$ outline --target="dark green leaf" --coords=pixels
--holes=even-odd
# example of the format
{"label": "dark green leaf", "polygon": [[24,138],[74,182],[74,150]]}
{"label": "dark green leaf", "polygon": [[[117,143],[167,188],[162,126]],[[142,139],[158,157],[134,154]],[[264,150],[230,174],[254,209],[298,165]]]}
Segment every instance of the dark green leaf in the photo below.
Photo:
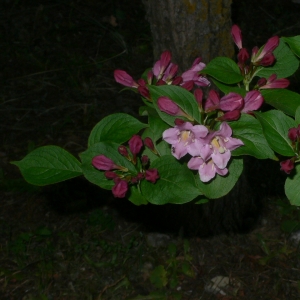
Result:
{"label": "dark green leaf", "polygon": [[295,54],[299,57],[300,57],[300,35],[292,37],[282,37],[282,38],[289,46],[294,53]]}
{"label": "dark green leaf", "polygon": [[201,73],[207,74],[221,82],[225,83],[226,84],[232,84],[241,82],[243,79],[238,66],[234,61],[229,58],[225,57],[217,57],[210,61],[204,70],[201,71]]}
{"label": "dark green leaf", "polygon": [[287,114],[294,117],[295,115],[296,110],[300,105],[300,96],[299,94],[286,89],[268,89],[264,90],[260,90],[264,98],[265,102],[269,104],[275,108],[282,111]]}
{"label": "dark green leaf", "polygon": [[181,165],[172,155],[167,155],[155,160],[151,165],[151,168],[157,168],[160,176],[160,177],[155,184],[149,182],[145,180],[141,182],[141,187],[142,193],[147,199],[151,203],[160,205],[168,203],[180,204],[190,202],[201,193],[197,188],[195,184],[194,176],[191,170],[188,169],[186,165]]}
{"label": "dark green leaf", "polygon": [[255,115],[261,124],[263,129],[263,132],[271,148],[276,152],[284,156],[294,156],[295,153],[292,147],[291,142],[288,137],[288,130],[291,128],[296,126],[295,121],[291,118],[285,115],[282,111],[272,110],[264,113],[255,112]]}
{"label": "dark green leaf", "polygon": [[82,174],[81,166],[79,161],[73,156],[65,150],[57,146],[45,146],[36,149],[28,154],[27,156],[20,161],[11,162],[19,167],[22,174],[25,180],[31,184],[40,186],[47,185],[59,182],[76,177]]}
{"label": "dark green leaf", "polygon": [[230,94],[228,93],[233,92],[239,94],[244,97],[245,97],[246,93],[246,90],[235,85],[226,85],[218,81],[213,79],[213,83],[225,94]]}
{"label": "dark green leaf", "polygon": [[291,174],[286,180],[285,185],[285,193],[287,197],[291,204],[296,206],[300,206],[300,164],[295,165],[295,169]]}
{"label": "dark green leaf", "polygon": [[230,122],[230,126],[233,130],[234,137],[243,140],[244,145],[234,150],[232,153],[234,156],[243,155],[250,155],[255,157],[259,159],[264,159],[268,158],[272,159],[276,159],[274,153],[270,147],[263,133],[261,125],[258,120],[251,116],[247,114],[242,114],[238,121]]}
{"label": "dark green leaf", "polygon": [[199,188],[207,198],[212,199],[220,198],[230,192],[231,189],[233,188],[242,172],[243,168],[243,160],[239,158],[239,159],[234,158],[231,161],[228,169],[229,171],[227,176],[221,176],[217,174],[215,178],[210,181],[211,182],[205,183],[201,182],[198,173],[196,176],[196,182]]}
{"label": "dark green leaf", "polygon": [[92,130],[88,140],[88,145],[89,147],[99,142],[113,142],[121,144],[127,141],[135,134],[139,132],[139,131],[144,128],[148,126],[142,123],[138,120],[131,116],[123,113],[117,113],[108,116],[101,120]]}

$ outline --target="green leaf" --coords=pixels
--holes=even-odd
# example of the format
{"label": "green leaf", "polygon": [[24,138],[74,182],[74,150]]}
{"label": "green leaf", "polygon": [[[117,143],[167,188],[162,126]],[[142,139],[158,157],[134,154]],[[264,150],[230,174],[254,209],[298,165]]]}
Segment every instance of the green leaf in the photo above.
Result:
{"label": "green leaf", "polygon": [[233,131],[234,137],[241,139],[245,145],[235,149],[231,154],[235,156],[244,155],[250,155],[255,157],[259,159],[266,159],[268,158],[273,159],[277,159],[273,151],[270,147],[263,133],[261,125],[258,120],[251,116],[247,114],[242,114],[239,120],[232,122],[230,122],[230,126]]}
{"label": "green leaf", "polygon": [[104,118],[98,123],[96,125],[92,130],[88,140],[88,145],[89,147],[99,142],[113,142],[121,144],[127,141],[135,134],[139,132],[143,128],[147,127],[147,124],[143,124],[138,120],[131,116],[123,113],[115,113],[117,114],[112,114]]}
{"label": "green leaf", "polygon": [[285,41],[289,46],[294,53],[295,54],[299,57],[300,57],[300,35],[292,37],[282,37],[283,41]]}
{"label": "green leaf", "polygon": [[159,265],[152,271],[150,276],[150,280],[153,285],[158,288],[161,288],[167,285],[168,281],[167,277],[167,273],[164,267],[165,266]]}
{"label": "green leaf", "polygon": [[28,154],[27,156],[20,161],[15,161],[11,163],[18,166],[25,180],[31,184],[40,186],[52,184],[76,177],[82,174],[81,166],[79,161],[72,155],[65,150],[57,146],[45,146],[36,149]]}
{"label": "green leaf", "polygon": [[213,79],[213,83],[225,94],[229,94],[231,92],[237,93],[238,94],[244,97],[245,97],[246,93],[246,90],[235,85],[226,85],[218,81]]}
{"label": "green leaf", "polygon": [[227,84],[232,84],[241,82],[243,79],[238,66],[234,61],[229,58],[225,57],[217,57],[210,61],[204,70],[201,71],[201,73],[207,74],[219,81],[224,83]]}
{"label": "green leaf", "polygon": [[300,104],[300,96],[299,94],[286,89],[268,89],[264,90],[261,90],[261,94],[263,95],[265,102],[269,104],[275,108],[282,111],[287,114],[294,117],[295,115],[296,110]]}
{"label": "green leaf", "polygon": [[181,87],[164,85],[165,86],[149,86],[149,89],[153,103],[161,119],[162,119],[168,124],[173,127],[175,119],[179,116],[172,116],[160,111],[157,105],[157,101],[159,97],[163,96],[167,97],[176,103],[177,103],[180,108],[186,113],[198,122],[201,123],[200,113],[199,110],[198,105],[192,93]]}
{"label": "green leaf", "polygon": [[130,162],[118,152],[119,144],[115,143],[105,142],[101,142],[95,144],[88,149],[84,152],[79,155],[82,161],[82,168],[83,174],[87,180],[88,180],[92,183],[97,185],[104,189],[111,189],[114,185],[113,180],[108,180],[104,175],[104,171],[98,170],[92,166],[92,160],[94,156],[100,155],[104,155],[114,161],[115,164],[127,168],[133,174],[137,174],[137,171],[132,163]]}
{"label": "green leaf", "polygon": [[295,153],[292,147],[291,142],[288,137],[288,130],[296,125],[295,121],[291,118],[285,115],[283,112],[275,110],[270,110],[270,111],[263,113],[256,112],[254,113],[257,118],[261,124],[263,129],[263,132],[271,148],[276,152],[284,156],[294,156]]}
{"label": "green leaf", "polygon": [[140,193],[140,192],[136,186],[131,186],[130,189],[130,197],[129,195],[128,200],[132,202],[134,204],[139,206],[140,205],[144,205],[148,204],[148,201],[146,197]]}
{"label": "green leaf", "polygon": [[141,181],[141,189],[142,193],[148,200],[151,203],[160,205],[168,203],[180,204],[189,202],[196,198],[200,193],[195,184],[194,176],[191,170],[188,169],[186,165],[181,164],[171,155],[167,155],[155,160],[151,165],[150,168],[154,168],[158,169],[159,174],[160,178],[154,184],[145,180]]}
{"label": "green leaf", "polygon": [[296,124],[300,124],[300,106],[298,106],[296,110],[295,117]]}
{"label": "green leaf", "polygon": [[199,188],[207,198],[212,199],[219,198],[229,193],[236,183],[243,170],[243,160],[239,158],[239,159],[234,158],[231,161],[228,168],[229,171],[227,176],[221,176],[217,174],[215,178],[211,181],[207,183],[201,182],[198,174],[196,174],[196,182]]}
{"label": "green leaf", "polygon": [[291,50],[285,43],[283,39],[281,37],[279,46],[273,52],[276,58],[276,61],[274,65],[270,67],[263,67],[255,74],[258,76],[267,78],[274,73],[277,74],[277,78],[285,78],[290,76],[295,73],[299,66],[299,62],[298,60]]}
{"label": "green leaf", "polygon": [[285,186],[285,193],[291,204],[296,206],[300,206],[300,164],[296,164],[295,169],[291,175],[286,179]]}

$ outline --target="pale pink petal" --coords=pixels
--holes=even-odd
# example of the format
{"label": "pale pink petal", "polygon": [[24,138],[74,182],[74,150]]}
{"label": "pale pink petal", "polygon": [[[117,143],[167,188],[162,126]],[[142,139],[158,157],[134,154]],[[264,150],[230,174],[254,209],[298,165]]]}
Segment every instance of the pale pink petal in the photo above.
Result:
{"label": "pale pink petal", "polygon": [[231,152],[229,151],[225,151],[225,152],[221,154],[222,153],[216,152],[217,153],[212,153],[211,157],[213,161],[216,165],[218,168],[223,169],[227,166],[227,164],[229,161],[231,157]]}

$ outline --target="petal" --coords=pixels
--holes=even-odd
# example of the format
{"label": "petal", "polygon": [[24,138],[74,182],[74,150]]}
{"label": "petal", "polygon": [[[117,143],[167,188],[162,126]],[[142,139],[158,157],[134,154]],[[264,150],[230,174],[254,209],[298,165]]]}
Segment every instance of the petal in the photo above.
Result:
{"label": "petal", "polygon": [[196,138],[206,137],[208,133],[208,128],[203,125],[195,125],[192,130]]}
{"label": "petal", "polygon": [[206,161],[210,158],[213,153],[213,148],[209,146],[211,145],[207,144],[205,145],[204,146],[200,148],[200,154],[204,161]]}
{"label": "petal", "polygon": [[201,157],[192,157],[189,161],[187,165],[189,169],[194,170],[198,170],[199,168],[203,163],[203,161]]}
{"label": "petal", "polygon": [[239,139],[228,137],[227,139],[227,143],[226,141],[225,144],[226,149],[230,150],[231,151],[239,147],[244,145],[244,143]]}
{"label": "petal", "polygon": [[220,130],[216,132],[216,135],[219,135],[225,137],[230,137],[232,134],[232,130],[230,126],[225,122],[222,122],[220,126]]}
{"label": "petal", "polygon": [[188,145],[187,148],[188,153],[193,156],[200,156],[202,157],[201,153],[201,149],[203,146],[203,142],[197,139],[196,140]]}
{"label": "petal", "polygon": [[230,93],[224,96],[220,99],[220,109],[224,111],[231,111],[239,109],[241,109],[244,104],[244,101],[241,95],[238,94],[233,92],[230,92]]}
{"label": "petal", "polygon": [[213,163],[211,163],[205,164],[205,163],[200,166],[199,171],[200,180],[203,182],[207,182],[214,178],[216,174],[216,169]]}
{"label": "petal", "polygon": [[216,171],[219,175],[224,176],[228,173],[228,169],[227,168],[221,169],[216,166]]}
{"label": "petal", "polygon": [[247,113],[245,112],[256,110],[260,108],[263,103],[264,100],[260,92],[255,90],[252,90],[246,94],[244,101],[245,102],[242,112]]}
{"label": "petal", "polygon": [[211,156],[211,157],[213,161],[216,165],[218,168],[223,169],[227,166],[228,161],[229,161],[231,156],[231,152],[230,151],[226,151],[222,154],[218,152],[213,152]]}
{"label": "petal", "polygon": [[168,129],[163,132],[163,139],[168,143],[173,145],[178,143],[178,136],[180,132],[177,128],[170,128]]}
{"label": "petal", "polygon": [[175,158],[179,159],[184,156],[189,152],[187,152],[187,148],[183,143],[179,143],[175,145],[172,145],[172,154]]}

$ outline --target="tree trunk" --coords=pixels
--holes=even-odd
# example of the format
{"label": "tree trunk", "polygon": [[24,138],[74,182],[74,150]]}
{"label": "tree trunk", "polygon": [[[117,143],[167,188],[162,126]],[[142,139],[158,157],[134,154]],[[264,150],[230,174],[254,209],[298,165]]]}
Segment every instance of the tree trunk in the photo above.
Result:
{"label": "tree trunk", "polygon": [[212,59],[218,56],[223,56],[232,57],[234,53],[233,43],[230,35],[231,23],[231,0],[167,0],[163,1],[149,0],[143,0],[146,8],[147,18],[150,23],[153,41],[154,56],[156,60],[164,50],[171,50],[173,61],[183,70],[189,68],[196,57],[202,57],[204,63],[208,63]]}

